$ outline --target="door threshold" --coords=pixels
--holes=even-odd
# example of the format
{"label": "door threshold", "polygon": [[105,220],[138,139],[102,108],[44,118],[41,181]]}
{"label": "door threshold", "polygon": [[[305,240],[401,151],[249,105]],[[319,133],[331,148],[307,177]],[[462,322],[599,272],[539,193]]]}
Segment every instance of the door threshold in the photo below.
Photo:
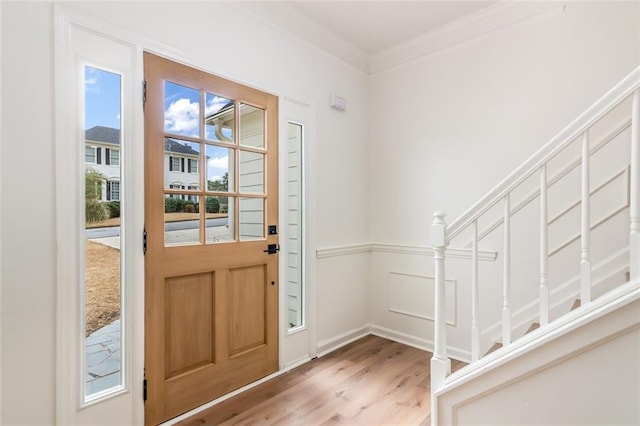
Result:
{"label": "door threshold", "polygon": [[166,421],[158,426],[170,426],[197,414],[203,411],[224,401],[244,392],[283,374],[289,371],[289,369],[283,369],[278,371],[253,382],[226,394],[176,417]]}

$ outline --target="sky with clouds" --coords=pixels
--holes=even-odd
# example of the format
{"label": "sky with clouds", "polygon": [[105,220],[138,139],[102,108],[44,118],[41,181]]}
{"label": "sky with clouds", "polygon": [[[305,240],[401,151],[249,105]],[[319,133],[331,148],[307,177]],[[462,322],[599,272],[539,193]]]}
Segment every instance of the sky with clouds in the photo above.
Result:
{"label": "sky with clouds", "polygon": [[[165,82],[165,111],[164,124],[166,132],[188,136],[199,137],[200,94],[198,90],[193,89],[170,82]],[[228,172],[229,156],[229,150],[221,147],[207,145],[205,154],[208,158],[207,163],[207,180],[220,180],[224,174]],[[228,99],[207,93],[205,99],[205,116],[209,116],[217,112],[228,103]],[[205,126],[206,139],[216,140],[214,126]],[[232,136],[226,129],[223,133],[228,137]]]}
{"label": "sky with clouds", "polygon": [[115,128],[119,129],[121,125],[120,115],[121,111],[121,101],[120,76],[109,72],[90,67],[85,67],[85,128],[89,129],[95,126],[102,126]]}
{"label": "sky with clouds", "polygon": [[[121,79],[119,75],[91,67],[85,67],[85,128],[89,129],[95,126],[102,126],[120,129],[121,125],[120,115],[121,111]],[[173,134],[199,137],[199,91],[166,81],[165,86],[165,115],[164,119],[165,131]],[[230,149],[208,145],[204,154],[208,157],[207,164],[207,180],[219,180],[228,170]],[[217,112],[230,101],[226,99],[207,92],[206,97],[205,115],[209,116]],[[209,140],[216,140],[214,126],[206,126],[206,135]],[[230,131],[226,128],[222,133],[227,137],[231,137]]]}

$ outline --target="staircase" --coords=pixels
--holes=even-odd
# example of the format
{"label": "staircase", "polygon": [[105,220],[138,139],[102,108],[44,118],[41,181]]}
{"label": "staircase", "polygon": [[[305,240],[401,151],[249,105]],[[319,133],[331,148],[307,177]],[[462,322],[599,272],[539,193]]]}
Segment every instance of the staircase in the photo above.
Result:
{"label": "staircase", "polygon": [[[447,225],[444,213],[436,212],[430,232],[435,261],[435,333],[433,357],[431,361],[432,425],[456,423],[455,409],[463,404],[450,395],[464,395],[464,403],[480,397],[472,389],[490,389],[480,384],[485,376],[505,384],[516,379],[513,374],[532,375],[551,365],[558,365],[571,354],[565,347],[592,349],[607,339],[604,329],[612,333],[640,329],[640,319],[634,324],[633,313],[640,301],[640,68],[637,68],[456,220]],[[471,255],[468,295],[470,302],[470,324],[464,334],[447,326],[445,316],[445,266],[447,248],[469,248]],[[452,374],[447,344],[447,333],[459,340],[461,335],[469,338],[470,364]],[[483,243],[482,250],[495,250],[501,260],[500,271],[480,270],[478,254]],[[604,195],[615,182],[625,184],[626,203],[617,205],[612,196]],[[558,237],[561,222],[571,223],[572,214],[579,223],[577,234]],[[542,353],[546,344],[549,349],[543,357],[555,352],[559,358],[537,365],[531,354]],[[494,296],[497,287],[500,292],[500,308],[490,309],[486,299]],[[513,373],[506,371],[499,380],[495,370],[510,365]],[[535,230],[537,242],[522,237]],[[514,246],[530,256],[526,258],[520,252],[514,261]],[[626,329],[617,329],[625,320],[633,322]],[[554,204],[567,204],[555,212],[550,208]],[[607,250],[615,252],[603,256],[601,246],[606,244]],[[535,292],[527,282],[535,275]],[[486,318],[497,318],[497,322],[488,327]],[[608,148],[622,141],[624,149]],[[522,300],[521,294],[531,294],[532,300]],[[561,183],[575,178],[577,185]],[[572,187],[577,201],[570,203]],[[550,259],[558,271],[550,272]],[[596,334],[602,337],[601,341],[592,340]],[[469,243],[456,243],[463,238]],[[601,161],[606,149],[606,161]],[[608,126],[614,130],[603,131]]]}

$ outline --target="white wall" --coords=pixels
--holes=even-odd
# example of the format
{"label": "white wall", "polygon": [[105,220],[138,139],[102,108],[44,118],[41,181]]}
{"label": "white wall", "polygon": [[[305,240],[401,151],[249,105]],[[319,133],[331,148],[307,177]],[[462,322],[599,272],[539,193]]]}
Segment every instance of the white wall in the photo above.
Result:
{"label": "white wall", "polygon": [[554,339],[518,357],[487,368],[483,375],[461,379],[461,384],[439,394],[437,398],[439,424],[463,425],[582,425],[586,424],[637,425],[640,421],[640,366],[637,361],[640,354],[640,321],[638,314],[640,303],[635,295],[635,300],[589,323],[583,324],[567,332],[559,331]]}
{"label": "white wall", "polygon": [[[443,210],[450,223],[640,63],[638,3],[568,2],[564,11],[527,19],[422,58],[373,75],[370,80],[370,239],[375,242],[427,246],[432,212]],[[396,253],[374,253],[371,264],[371,312],[373,325],[414,336],[427,347],[433,337],[431,321],[388,311],[389,272],[433,276],[433,258]],[[463,281],[458,290],[459,327],[469,325],[469,261],[447,260],[447,278]],[[501,300],[501,280],[484,282],[483,303],[487,302],[486,289],[499,309]],[[501,251],[501,227],[492,240],[480,249]],[[538,242],[537,225],[535,221],[521,241]],[[480,271],[499,268],[502,256],[499,252],[497,263],[481,262]],[[449,340],[448,344],[463,350],[469,346],[469,339]],[[537,257],[532,262],[537,268]]]}
{"label": "white wall", "polygon": [[527,377],[480,399],[457,409],[457,424],[463,425],[482,424],[499,425],[530,424],[561,424],[565,425],[604,424],[639,424],[640,414],[637,403],[640,398],[639,380],[640,372],[637,360],[640,355],[640,331],[636,330],[557,364],[535,375]]}
{"label": "white wall", "polygon": [[[2,227],[2,395],[0,424],[51,424],[55,418],[55,259],[55,218],[53,113],[53,9],[50,3],[2,3],[2,141],[21,141],[13,144],[3,144],[1,189],[4,202],[1,207]],[[308,224],[316,228],[319,246],[326,247],[364,242],[368,236],[367,210],[368,191],[366,147],[367,75],[309,44],[280,31],[226,2],[126,3],[66,3],[101,19],[178,49],[212,72],[276,94],[311,100],[316,106],[317,172],[317,223]],[[366,300],[362,297],[368,275],[366,254],[360,254],[357,262],[345,262],[338,258],[318,264],[317,289],[317,335],[319,340],[325,340],[368,323]],[[342,114],[331,110],[327,106],[330,92],[337,92],[349,100],[349,110]],[[20,183],[7,177],[24,176]]]}
{"label": "white wall", "polygon": [[[2,128],[3,154],[0,168],[3,202],[0,208],[2,212],[2,301],[0,325],[2,329],[2,403],[0,424],[25,423],[38,424],[51,423],[54,417],[55,365],[55,299],[55,229],[53,123],[52,105],[53,101],[52,24],[50,6],[36,3],[15,4],[3,2],[2,25]],[[9,139],[22,142],[8,144]],[[22,176],[18,182],[14,176]]]}

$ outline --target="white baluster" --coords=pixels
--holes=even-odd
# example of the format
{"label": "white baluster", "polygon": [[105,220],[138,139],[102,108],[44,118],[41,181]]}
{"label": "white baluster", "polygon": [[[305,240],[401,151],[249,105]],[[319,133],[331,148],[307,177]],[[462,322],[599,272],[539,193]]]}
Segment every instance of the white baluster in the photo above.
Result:
{"label": "white baluster", "polygon": [[632,280],[640,276],[640,88],[633,93],[632,100],[631,150],[630,167],[631,170],[630,175],[630,277]]}
{"label": "white baluster", "polygon": [[547,174],[546,163],[540,168],[540,258],[540,282],[539,291],[540,323],[541,326],[548,324],[549,320],[549,293],[547,281],[548,277],[548,217],[547,184]]}
{"label": "white baluster", "polygon": [[510,197],[508,193],[504,199],[504,233],[503,278],[503,304],[502,315],[503,347],[511,343],[511,323],[510,300],[511,277],[510,244]]}
{"label": "white baluster", "polygon": [[445,251],[447,244],[445,232],[446,224],[444,218],[444,214],[440,212],[436,212],[431,227],[430,234],[431,244],[434,251],[435,265],[435,296],[434,300],[435,306],[434,347],[434,352],[431,361],[431,390],[435,391],[441,388],[444,384],[445,378],[450,374],[450,361],[447,354],[446,339],[446,308],[445,285]]}
{"label": "white baluster", "polygon": [[589,138],[589,132],[585,131],[583,135],[582,144],[582,182],[581,186],[582,190],[581,209],[581,257],[580,266],[581,282],[580,286],[581,302],[582,306],[591,301],[591,272],[590,243],[591,239],[590,230],[590,177]]}
{"label": "white baluster", "polygon": [[472,342],[471,346],[472,350],[472,361],[474,362],[479,359],[480,346],[480,333],[478,319],[479,304],[478,271],[478,223],[476,219],[472,226],[473,237],[472,250],[472,287],[471,326],[471,334]]}

